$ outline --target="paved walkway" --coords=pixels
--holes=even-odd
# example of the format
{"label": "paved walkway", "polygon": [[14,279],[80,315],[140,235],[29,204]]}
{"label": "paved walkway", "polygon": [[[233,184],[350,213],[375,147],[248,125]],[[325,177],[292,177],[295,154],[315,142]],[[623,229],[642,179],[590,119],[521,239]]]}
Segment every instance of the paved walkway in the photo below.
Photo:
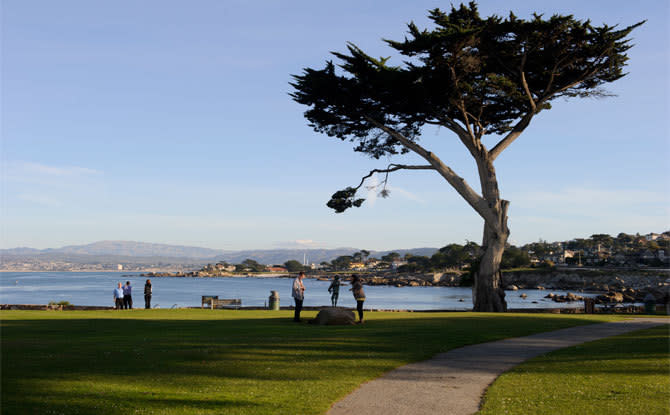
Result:
{"label": "paved walkway", "polygon": [[530,358],[555,350],[603,338],[670,323],[668,318],[638,318],[630,320],[581,326],[521,337],[463,347],[440,354],[429,360],[403,366],[361,386],[351,394],[333,405],[328,415],[373,415],[418,414],[463,415],[477,412],[482,397],[487,387],[502,373]]}

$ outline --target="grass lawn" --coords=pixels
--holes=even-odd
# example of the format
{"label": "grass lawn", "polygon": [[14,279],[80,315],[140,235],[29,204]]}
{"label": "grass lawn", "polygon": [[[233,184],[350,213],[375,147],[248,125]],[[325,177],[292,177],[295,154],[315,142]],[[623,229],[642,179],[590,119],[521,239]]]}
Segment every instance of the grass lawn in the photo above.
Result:
{"label": "grass lawn", "polygon": [[[365,326],[316,326],[292,323],[289,311],[134,310],[130,311],[1,311],[1,405],[3,414],[248,414],[320,414],[360,384],[398,366],[460,346],[620,318],[600,315],[434,313],[367,313]],[[313,317],[315,312],[305,312],[305,317]]]}
{"label": "grass lawn", "polygon": [[625,414],[666,415],[670,413],[670,348],[669,325],[626,334],[556,351],[528,361],[498,378],[487,392],[480,415],[507,414]]}

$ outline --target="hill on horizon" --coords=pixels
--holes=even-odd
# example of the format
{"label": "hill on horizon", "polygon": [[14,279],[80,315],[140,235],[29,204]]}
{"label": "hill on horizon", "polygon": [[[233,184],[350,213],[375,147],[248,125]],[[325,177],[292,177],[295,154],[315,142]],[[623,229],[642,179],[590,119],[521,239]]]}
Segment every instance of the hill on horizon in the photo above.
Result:
{"label": "hill on horizon", "polygon": [[[226,261],[232,263],[239,263],[247,259],[252,259],[264,264],[281,264],[289,260],[297,260],[301,262],[306,255],[307,263],[318,263],[331,260],[339,256],[352,254],[361,250],[347,247],[330,249],[322,248],[309,248],[303,249],[287,248],[248,250],[222,250],[199,247],[131,241],[99,241],[88,244],[64,246],[60,248],[39,249],[24,247],[0,250],[0,254],[7,256],[18,256],[35,257],[46,256],[56,259],[59,255],[78,258],[80,262],[88,256],[95,256],[97,260],[104,256],[115,257],[170,258],[178,258],[210,262]],[[372,256],[379,257],[391,252],[396,252],[402,255],[409,253],[416,255],[432,255],[438,248],[414,248],[383,251],[370,251]]]}

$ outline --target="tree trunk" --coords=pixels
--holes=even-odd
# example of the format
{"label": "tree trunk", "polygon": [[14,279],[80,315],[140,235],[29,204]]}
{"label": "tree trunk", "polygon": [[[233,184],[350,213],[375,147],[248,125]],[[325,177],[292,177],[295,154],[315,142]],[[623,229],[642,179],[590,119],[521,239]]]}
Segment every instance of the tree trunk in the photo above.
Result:
{"label": "tree trunk", "polygon": [[473,289],[473,311],[486,312],[505,312],[507,309],[500,265],[505,246],[509,233],[505,231],[500,232],[490,229],[489,225],[485,225],[483,241],[483,245],[484,253],[480,260],[479,266],[474,278]]}
{"label": "tree trunk", "polygon": [[485,220],[482,248],[484,252],[480,260],[479,266],[474,278],[473,289],[473,311],[488,312],[503,312],[507,310],[500,266],[502,257],[509,234],[509,230],[507,226],[507,211],[509,202],[501,199],[494,167],[491,158],[484,151],[477,160],[483,195],[494,218]]}

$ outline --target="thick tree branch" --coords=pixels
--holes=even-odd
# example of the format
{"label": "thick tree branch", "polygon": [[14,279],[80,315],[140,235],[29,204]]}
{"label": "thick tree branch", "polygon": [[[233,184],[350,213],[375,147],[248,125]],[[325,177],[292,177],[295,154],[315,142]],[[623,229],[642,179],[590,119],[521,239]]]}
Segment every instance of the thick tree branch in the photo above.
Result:
{"label": "thick tree branch", "polygon": [[489,207],[487,201],[474,190],[463,178],[458,175],[450,168],[443,163],[436,155],[399,133],[393,129],[386,126],[369,116],[364,116],[371,124],[387,133],[397,140],[404,146],[417,154],[429,162],[432,167],[443,177],[487,223],[497,224],[497,216]]}
{"label": "thick tree branch", "polygon": [[521,73],[521,77],[522,85],[526,94],[528,98],[531,109],[531,110],[534,114],[536,111],[536,104],[534,99],[529,88],[525,75],[525,73],[522,69]]}
{"label": "thick tree branch", "polygon": [[534,114],[536,111],[536,104],[528,85],[525,74],[525,65],[527,58],[527,44],[524,48],[524,52],[521,60],[520,71],[521,82],[525,92],[530,104],[531,110]]}
{"label": "thick tree branch", "polygon": [[518,122],[512,130],[489,151],[489,156],[492,163],[500,154],[506,148],[517,138],[518,138],[525,129],[529,124],[534,114],[533,112],[529,112]]}

